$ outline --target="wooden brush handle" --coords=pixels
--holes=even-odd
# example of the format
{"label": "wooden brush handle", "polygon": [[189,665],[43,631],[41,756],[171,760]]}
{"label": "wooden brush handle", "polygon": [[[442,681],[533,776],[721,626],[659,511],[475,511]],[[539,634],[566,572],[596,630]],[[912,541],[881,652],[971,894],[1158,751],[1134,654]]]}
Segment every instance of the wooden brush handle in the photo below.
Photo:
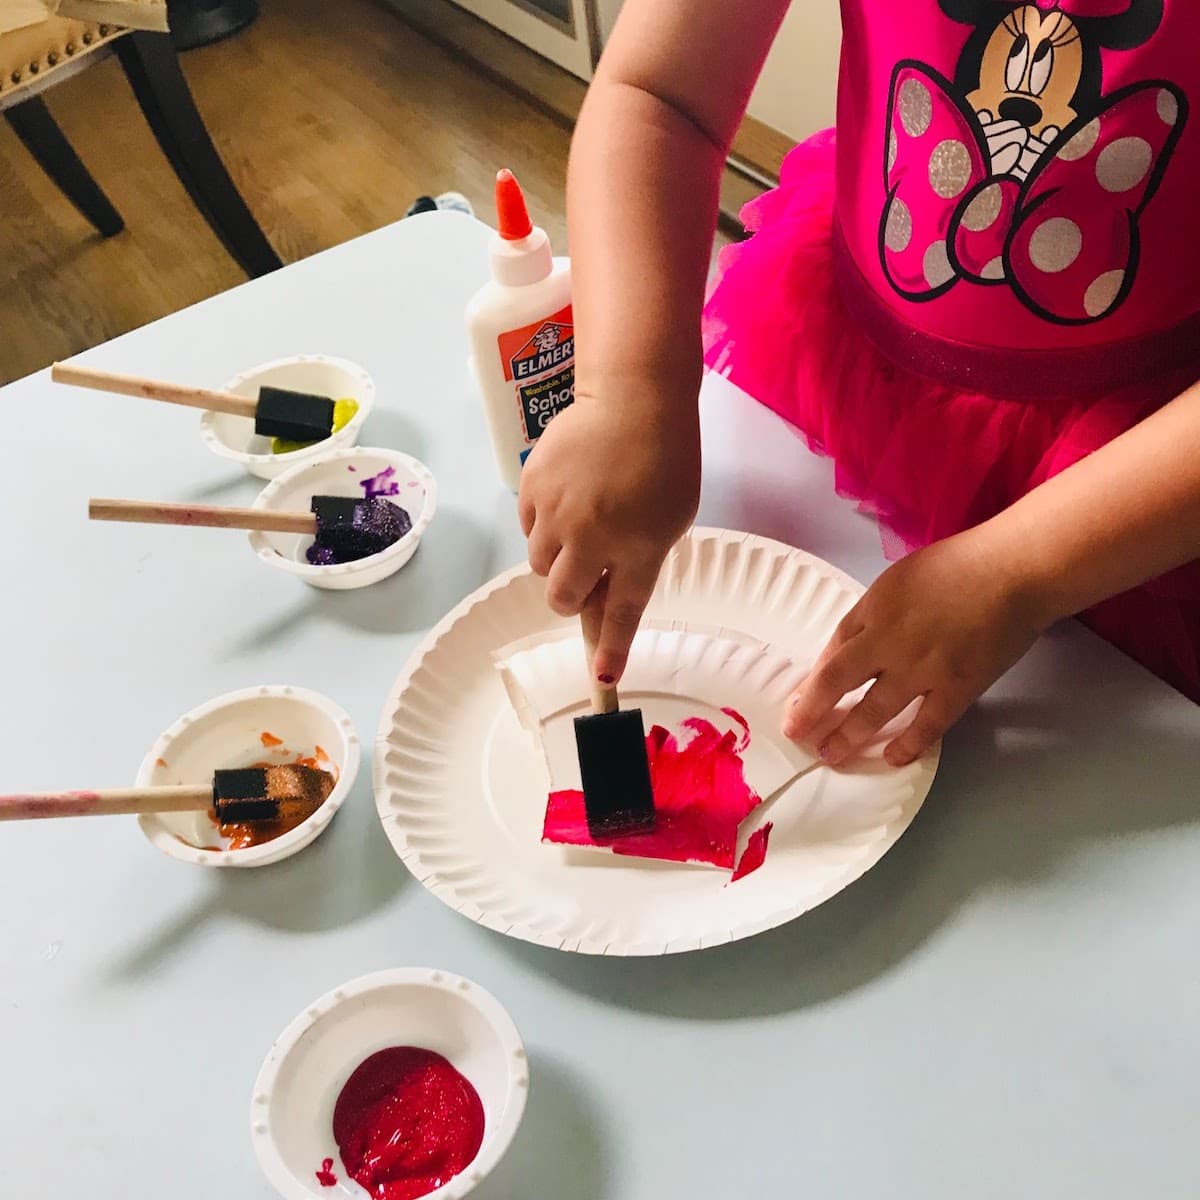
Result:
{"label": "wooden brush handle", "polygon": [[212,785],[182,785],[177,786],[5,795],[0,795],[0,821],[85,816],[180,812],[206,810],[213,805]]}
{"label": "wooden brush handle", "polygon": [[619,707],[619,699],[616,687],[603,685],[595,675],[595,661],[603,619],[606,589],[599,585],[588,599],[581,613],[581,620],[592,708],[595,715],[616,712]]}
{"label": "wooden brush handle", "polygon": [[229,393],[122,374],[107,372],[68,363],[55,363],[51,366],[51,377],[53,381],[96,390],[148,399],[255,419],[258,400]]}
{"label": "wooden brush handle", "polygon": [[317,530],[316,516],[312,513],[271,511],[266,509],[179,504],[116,499],[94,498],[89,501],[89,518],[94,520],[227,528],[301,534],[315,534]]}

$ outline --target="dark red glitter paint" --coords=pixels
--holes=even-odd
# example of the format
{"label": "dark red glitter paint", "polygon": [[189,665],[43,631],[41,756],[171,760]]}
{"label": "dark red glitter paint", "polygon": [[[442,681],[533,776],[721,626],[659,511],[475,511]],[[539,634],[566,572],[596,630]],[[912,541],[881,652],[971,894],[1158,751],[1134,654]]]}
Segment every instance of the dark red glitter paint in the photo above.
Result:
{"label": "dark red glitter paint", "polygon": [[445,1058],[435,1052],[413,1047],[394,1047],[372,1054],[355,1069],[340,1093],[334,1109],[333,1131],[345,1170],[377,1200],[414,1200],[439,1188],[466,1169],[478,1153],[484,1134],[484,1111],[476,1090]]}
{"label": "dark red glitter paint", "polygon": [[741,754],[751,741],[748,723],[736,710],[722,709],[741,729],[722,732],[703,718],[692,718],[682,723],[687,736],[678,738],[658,725],[651,728],[646,740],[657,819],[654,831],[596,842],[589,834],[582,791],[567,790],[550,794],[542,833],[545,841],[571,845],[605,846],[617,854],[679,862],[701,862],[733,870],[738,825],[762,800],[745,782]]}
{"label": "dark red glitter paint", "polygon": [[336,1186],[338,1182],[338,1177],[332,1172],[333,1162],[333,1158],[326,1158],[322,1161],[321,1168],[315,1174],[316,1179],[321,1186],[326,1188]]}

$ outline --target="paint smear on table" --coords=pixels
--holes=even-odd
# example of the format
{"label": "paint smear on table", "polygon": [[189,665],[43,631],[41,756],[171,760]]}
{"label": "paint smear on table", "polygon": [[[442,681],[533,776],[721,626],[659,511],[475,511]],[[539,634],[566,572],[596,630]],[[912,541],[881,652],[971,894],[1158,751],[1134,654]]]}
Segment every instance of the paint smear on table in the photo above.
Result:
{"label": "paint smear on table", "polygon": [[[657,821],[653,831],[602,840],[593,839],[589,832],[582,790],[563,790],[552,793],[548,800],[542,840],[567,845],[604,847],[619,855],[672,861],[706,863],[733,871],[738,825],[762,800],[745,781],[742,755],[750,743],[750,729],[744,718],[733,709],[721,710],[735,722],[735,728],[722,731],[704,718],[688,718],[677,735],[656,724],[647,734],[646,741]],[[744,853],[741,877],[760,866]],[[765,859],[766,835],[761,839],[761,853]]]}
{"label": "paint smear on table", "polygon": [[485,1123],[483,1107],[475,1087],[442,1055],[408,1045],[381,1050],[364,1060],[352,1073],[338,1096],[333,1113],[333,1133],[346,1172],[377,1200],[414,1200],[440,1188],[471,1165],[482,1143]]}

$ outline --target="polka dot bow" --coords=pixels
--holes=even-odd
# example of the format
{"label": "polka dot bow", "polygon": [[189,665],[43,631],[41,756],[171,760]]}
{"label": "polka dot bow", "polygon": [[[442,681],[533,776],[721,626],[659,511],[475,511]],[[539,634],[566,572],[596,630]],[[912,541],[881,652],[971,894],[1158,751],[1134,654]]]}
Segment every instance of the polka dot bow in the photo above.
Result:
{"label": "polka dot bow", "polygon": [[[885,167],[887,195],[878,240],[885,273],[896,290],[912,300],[932,299],[963,280],[980,285],[1008,285],[1029,309],[1056,323],[1081,324],[1102,319],[1122,302],[1134,282],[1139,242],[1138,221],[1167,167],[1186,117],[1186,100],[1173,85],[1156,82],[1127,86],[1063,129],[1031,129],[973,109],[924,67],[907,62],[893,76]],[[1075,10],[1099,11],[1105,1],[1079,2]]]}

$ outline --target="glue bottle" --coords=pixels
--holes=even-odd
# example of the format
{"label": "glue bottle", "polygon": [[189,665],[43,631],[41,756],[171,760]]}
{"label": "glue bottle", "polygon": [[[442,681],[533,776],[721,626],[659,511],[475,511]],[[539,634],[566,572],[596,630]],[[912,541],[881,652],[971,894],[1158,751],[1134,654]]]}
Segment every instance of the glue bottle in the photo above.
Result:
{"label": "glue bottle", "polygon": [[554,259],[546,232],[532,224],[521,189],[510,170],[500,170],[496,183],[497,230],[489,244],[490,279],[471,300],[465,313],[473,374],[480,390],[500,477],[514,493],[519,487],[521,468],[549,421],[574,399],[574,339],[569,262]]}

